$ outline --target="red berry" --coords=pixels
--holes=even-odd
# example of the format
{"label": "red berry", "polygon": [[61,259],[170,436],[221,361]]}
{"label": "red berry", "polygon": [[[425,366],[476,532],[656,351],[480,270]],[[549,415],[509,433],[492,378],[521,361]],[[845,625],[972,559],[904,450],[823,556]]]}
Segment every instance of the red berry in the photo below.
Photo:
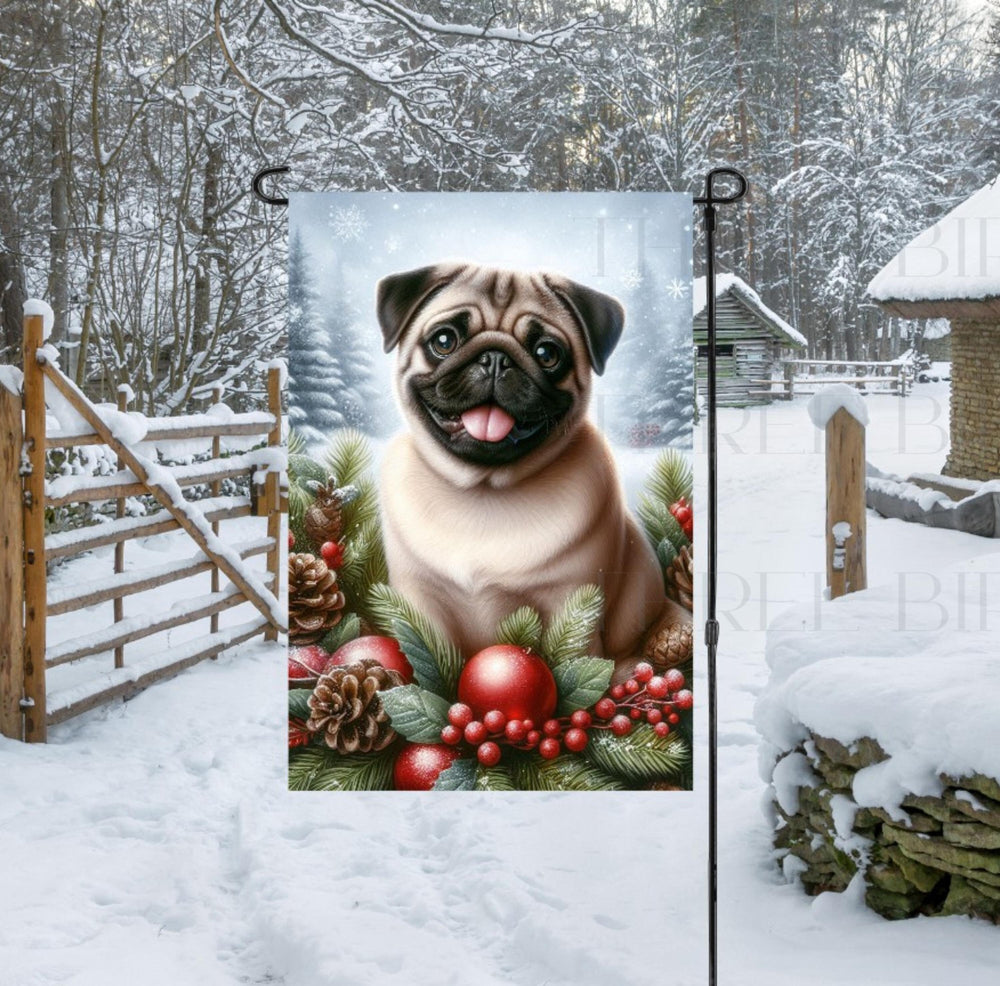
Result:
{"label": "red berry", "polygon": [[612,732],[617,736],[626,736],[632,729],[632,722],[628,716],[619,714],[612,719],[610,724]]}
{"label": "red berry", "polygon": [[616,684],[610,688],[610,695],[612,699],[619,700],[623,699],[625,695],[625,686],[621,684]]}
{"label": "red berry", "polygon": [[343,549],[339,543],[331,541],[327,541],[321,546],[320,553],[323,559],[330,568],[337,569],[343,564]]}
{"label": "red berry", "polygon": [[648,723],[655,725],[661,722],[663,717],[661,710],[656,708],[653,708],[646,711],[646,718]]}
{"label": "red berry", "polygon": [[473,745],[478,745],[486,740],[488,734],[486,727],[481,721],[474,720],[465,726],[464,731],[464,736],[467,742]]}
{"label": "red berry", "polygon": [[538,747],[539,753],[543,758],[548,760],[553,759],[559,755],[560,751],[560,744],[559,740],[550,737],[545,739],[541,740]]}
{"label": "red berry", "polygon": [[557,738],[562,734],[562,727],[558,719],[548,719],[543,725],[543,729],[542,730],[546,737]]}
{"label": "red berry", "polygon": [[441,733],[441,739],[444,743],[452,746],[457,745],[461,742],[463,734],[461,729],[454,725],[450,724],[442,728]]}
{"label": "red berry", "polygon": [[647,694],[653,698],[662,699],[668,695],[669,691],[665,678],[659,676],[655,676],[647,682],[646,687]]}
{"label": "red berry", "polygon": [[528,718],[521,721],[523,725],[525,730],[529,732],[534,729],[534,723],[532,719]]}
{"label": "red berry", "polygon": [[541,733],[536,730],[530,730],[526,735],[525,742],[529,747],[533,747],[539,744],[541,737]]}
{"label": "red berry", "polygon": [[647,683],[654,675],[654,668],[647,662],[640,662],[633,671],[633,676],[639,683]]}
{"label": "red berry", "polygon": [[662,737],[666,737],[670,732],[670,727],[666,722],[662,722],[655,723],[654,730],[657,736]]}
{"label": "red berry", "polygon": [[677,725],[680,721],[680,717],[678,713],[672,712],[668,717],[668,722],[672,725]]}
{"label": "red berry", "polygon": [[631,719],[636,720],[642,718],[643,714],[643,710],[637,707],[633,707],[629,712]]}
{"label": "red berry", "polygon": [[690,690],[684,689],[675,693],[673,697],[673,701],[676,707],[681,710],[690,710],[693,706],[693,695]]}
{"label": "red berry", "polygon": [[594,707],[595,714],[601,719],[606,720],[611,718],[617,710],[617,706],[614,700],[608,697],[604,697],[597,702]]}
{"label": "red berry", "polygon": [[670,692],[678,691],[684,688],[685,682],[685,678],[682,672],[675,668],[665,672],[664,678]]}
{"label": "red berry", "polygon": [[629,678],[624,685],[625,692],[631,695],[635,694],[639,691],[641,687],[638,681],[634,678]]}
{"label": "red berry", "polygon": [[488,741],[481,744],[477,750],[477,755],[479,762],[488,767],[494,766],[500,761],[501,755],[501,751],[499,745],[492,741]]}
{"label": "red berry", "polygon": [[588,729],[592,724],[592,716],[585,710],[581,709],[573,712],[570,718],[571,726],[581,729]]}
{"label": "red berry", "polygon": [[507,718],[504,713],[498,710],[491,710],[484,715],[483,722],[490,734],[498,734],[503,731],[507,721]]}
{"label": "red berry", "polygon": [[291,549],[295,546],[295,536],[293,532],[289,531],[288,534],[288,548]]}
{"label": "red berry", "polygon": [[564,742],[567,749],[573,752],[580,752],[585,748],[588,742],[588,736],[584,729],[575,727],[568,730],[564,738]]}
{"label": "red berry", "polygon": [[447,715],[449,722],[460,729],[464,729],[467,725],[473,721],[474,716],[471,708],[463,703],[455,703],[449,709]]}
{"label": "red berry", "polygon": [[516,720],[509,720],[504,728],[504,733],[507,740],[512,743],[519,743],[523,741],[527,733],[523,721],[514,719]]}

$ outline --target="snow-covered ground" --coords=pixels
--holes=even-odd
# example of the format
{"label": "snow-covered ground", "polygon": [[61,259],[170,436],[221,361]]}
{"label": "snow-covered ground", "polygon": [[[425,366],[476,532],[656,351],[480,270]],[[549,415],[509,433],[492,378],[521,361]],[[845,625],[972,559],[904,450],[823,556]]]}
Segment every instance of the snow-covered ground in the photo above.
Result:
{"label": "snow-covered ground", "polygon": [[[285,792],[285,662],[282,650],[259,642],[152,688],[135,699],[56,728],[45,748],[0,740],[0,986],[84,986],[282,983],[288,986],[589,986],[662,980],[684,985],[706,982],[705,708],[699,707],[696,792],[553,795],[322,795]],[[993,981],[1000,932],[985,923],[950,917],[889,923],[866,911],[854,894],[809,899],[783,879],[771,859],[752,710],[766,679],[764,628],[784,607],[816,598],[823,585],[823,441],[799,401],[746,411],[721,412],[720,661],[720,985],[858,984],[924,986],[944,982]],[[871,396],[868,458],[884,470],[905,474],[940,469],[946,450],[947,383],[920,385],[909,399]],[[869,516],[869,585],[906,578],[916,604],[934,594],[933,574],[948,564],[1000,547],[998,542]],[[646,468],[651,452],[625,454],[630,479]]]}

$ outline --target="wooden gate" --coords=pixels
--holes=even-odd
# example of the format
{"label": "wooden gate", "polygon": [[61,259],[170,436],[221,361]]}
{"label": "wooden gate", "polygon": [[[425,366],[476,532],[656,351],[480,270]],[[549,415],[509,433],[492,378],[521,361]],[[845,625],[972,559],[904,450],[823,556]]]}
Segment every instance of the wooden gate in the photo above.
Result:
{"label": "wooden gate", "polygon": [[[127,415],[126,394],[119,393],[118,413],[95,406],[59,368],[54,347],[43,346],[42,316],[25,318],[23,385],[19,396],[7,378],[0,385],[0,734],[29,741],[45,741],[47,727],[117,698],[126,699],[148,686],[261,633],[270,640],[285,630],[285,615],[279,600],[281,515],[285,506],[281,484],[281,419],[280,370],[273,366],[267,373],[268,411],[228,415],[217,421],[202,415],[151,419]],[[46,490],[46,451],[104,445],[117,458],[117,472],[107,476],[66,477]],[[189,536],[197,554],[150,569],[125,571],[126,543],[181,529]],[[166,612],[124,617],[123,598],[205,573],[211,573],[211,591],[173,605]],[[114,571],[79,583],[49,588],[46,563],[114,544]],[[54,646],[46,644],[46,619],[110,601],[113,605],[113,622]],[[104,523],[45,535],[45,508],[116,500],[116,517]],[[126,644],[205,618],[209,621],[208,634],[160,653],[126,657]],[[184,466],[164,466],[137,447],[192,439],[211,440],[211,459]],[[46,670],[105,653],[113,656],[113,665],[96,677],[47,694]],[[220,521],[259,515],[267,524],[260,536],[232,546],[219,537]],[[46,434],[46,383],[52,397],[71,409],[80,429]],[[253,603],[258,615],[249,622],[220,630],[219,613],[245,602]],[[259,436],[264,448],[222,456],[222,439],[233,436]],[[126,498],[150,494],[161,509],[147,516],[126,516]],[[249,477],[250,495],[221,496],[223,481]],[[182,488],[207,484],[210,497],[197,501],[184,498]],[[263,578],[243,563],[248,557],[266,554],[266,574]],[[232,585],[220,590],[221,575]]]}

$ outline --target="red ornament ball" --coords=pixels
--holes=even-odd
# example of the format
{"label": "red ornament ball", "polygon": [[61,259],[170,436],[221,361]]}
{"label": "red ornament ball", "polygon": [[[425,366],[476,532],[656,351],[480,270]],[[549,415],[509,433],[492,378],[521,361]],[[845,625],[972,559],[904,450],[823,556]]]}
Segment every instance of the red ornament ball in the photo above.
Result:
{"label": "red ornament ball", "polygon": [[290,649],[288,656],[288,677],[290,681],[301,679],[311,679],[323,674],[328,666],[332,666],[333,660],[328,652],[319,645],[311,645]]}
{"label": "red ornament ball", "polygon": [[400,752],[395,762],[393,776],[396,790],[430,790],[441,772],[451,765],[459,756],[459,751],[452,747],[439,744],[407,744]]}
{"label": "red ornament ball", "polygon": [[413,669],[396,640],[390,637],[378,636],[361,636],[341,646],[334,654],[336,664],[349,664],[359,662],[365,658],[374,659],[386,669],[399,672],[405,684],[413,681]]}
{"label": "red ornament ball", "polygon": [[536,722],[543,722],[552,716],[557,702],[557,687],[551,671],[541,658],[527,650],[511,645],[494,645],[478,652],[463,666],[458,685],[459,701],[469,705],[477,716],[481,717],[494,710],[499,710],[509,719],[530,719]]}

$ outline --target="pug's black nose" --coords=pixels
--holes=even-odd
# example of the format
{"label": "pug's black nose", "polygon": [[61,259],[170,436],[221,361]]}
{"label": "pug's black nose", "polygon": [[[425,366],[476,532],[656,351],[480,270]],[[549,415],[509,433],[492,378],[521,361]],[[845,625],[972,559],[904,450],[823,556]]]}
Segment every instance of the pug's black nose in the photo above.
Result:
{"label": "pug's black nose", "polygon": [[486,351],[479,356],[478,363],[484,367],[490,375],[495,377],[500,375],[504,371],[510,368],[511,364],[510,358],[504,353],[497,351]]}

